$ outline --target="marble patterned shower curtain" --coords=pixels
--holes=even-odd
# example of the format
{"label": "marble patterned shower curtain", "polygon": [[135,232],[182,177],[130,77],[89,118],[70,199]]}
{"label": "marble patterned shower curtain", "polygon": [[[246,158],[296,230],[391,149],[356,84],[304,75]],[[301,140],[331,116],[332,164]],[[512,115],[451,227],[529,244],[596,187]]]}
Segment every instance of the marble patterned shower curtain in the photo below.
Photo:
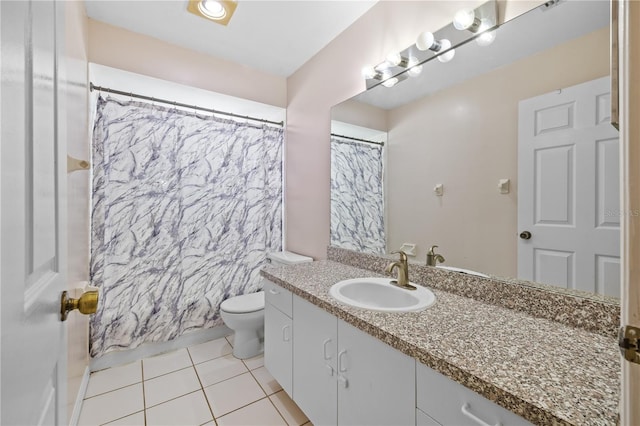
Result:
{"label": "marble patterned shower curtain", "polygon": [[348,141],[337,138],[331,138],[331,230],[330,243],[334,246],[366,253],[384,254],[386,245],[384,222],[383,165],[383,147],[379,145]]}
{"label": "marble patterned shower curtain", "polygon": [[91,254],[91,282],[100,288],[101,305],[91,321],[91,357],[97,357],[113,350],[134,348],[145,342],[168,341],[192,330],[212,327],[221,324],[219,305],[226,297],[258,291],[261,287],[259,272],[268,251],[282,250],[282,129],[207,117],[142,103],[99,99],[93,133],[93,180]]}

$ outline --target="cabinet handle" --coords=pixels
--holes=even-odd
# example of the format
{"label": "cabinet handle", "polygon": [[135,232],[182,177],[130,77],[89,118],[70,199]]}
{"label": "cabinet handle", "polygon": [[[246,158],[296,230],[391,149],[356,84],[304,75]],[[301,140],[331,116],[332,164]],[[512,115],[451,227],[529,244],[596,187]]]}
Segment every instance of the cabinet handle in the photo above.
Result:
{"label": "cabinet handle", "polygon": [[334,369],[329,365],[327,365],[325,364],[326,369],[327,373],[329,376],[333,376]]}
{"label": "cabinet handle", "polygon": [[[464,415],[478,424],[482,426],[493,426],[474,415],[470,410],[470,403],[466,403],[461,407],[461,411]],[[501,426],[501,425],[500,421],[494,425],[497,426]]]}
{"label": "cabinet handle", "polygon": [[287,333],[290,327],[289,325],[285,325],[282,329],[283,341],[288,342],[290,341],[290,337],[289,333]]}
{"label": "cabinet handle", "polygon": [[331,358],[331,354],[327,354],[327,346],[331,341],[330,337],[329,339],[326,339],[323,343],[323,356],[324,360],[330,360]]}
{"label": "cabinet handle", "polygon": [[348,386],[348,379],[345,377],[341,375],[338,376],[338,381],[343,388],[347,388]]}
{"label": "cabinet handle", "polygon": [[342,358],[347,352],[345,349],[338,354],[338,371],[341,372],[346,372],[347,370],[346,366],[345,368],[344,365],[345,363],[342,362]]}
{"label": "cabinet handle", "polygon": [[270,288],[269,291],[270,294],[275,295],[279,294],[279,291],[274,288]]}

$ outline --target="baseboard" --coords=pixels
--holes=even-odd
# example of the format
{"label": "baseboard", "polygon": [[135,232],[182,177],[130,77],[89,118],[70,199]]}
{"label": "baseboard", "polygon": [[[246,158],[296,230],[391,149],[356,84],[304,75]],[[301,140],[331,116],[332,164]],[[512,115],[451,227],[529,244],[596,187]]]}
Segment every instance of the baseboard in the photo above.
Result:
{"label": "baseboard", "polygon": [[89,367],[92,372],[116,366],[130,363],[141,359],[190,346],[219,338],[232,333],[231,329],[223,325],[209,329],[194,331],[167,342],[161,342],[147,343],[135,349],[113,352],[108,353],[98,358],[91,359]]}
{"label": "baseboard", "polygon": [[72,414],[69,421],[69,426],[77,426],[79,419],[82,407],[83,401],[85,396],[89,381],[90,375],[90,371],[89,367],[86,367],[77,393],[76,398],[74,405]]}

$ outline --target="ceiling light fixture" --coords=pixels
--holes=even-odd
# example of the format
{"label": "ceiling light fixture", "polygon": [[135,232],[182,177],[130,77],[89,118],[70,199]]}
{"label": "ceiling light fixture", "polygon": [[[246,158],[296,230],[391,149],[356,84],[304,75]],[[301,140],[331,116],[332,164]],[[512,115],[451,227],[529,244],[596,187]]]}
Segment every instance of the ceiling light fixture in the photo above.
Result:
{"label": "ceiling light fixture", "polygon": [[225,26],[228,24],[237,6],[237,2],[234,0],[189,0],[187,8],[188,12]]}

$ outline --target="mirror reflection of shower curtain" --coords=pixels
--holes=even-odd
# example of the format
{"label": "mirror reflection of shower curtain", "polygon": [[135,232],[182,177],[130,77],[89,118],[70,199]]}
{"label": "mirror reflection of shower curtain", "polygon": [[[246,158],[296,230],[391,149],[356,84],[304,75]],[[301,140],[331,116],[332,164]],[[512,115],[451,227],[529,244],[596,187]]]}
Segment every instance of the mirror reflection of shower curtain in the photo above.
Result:
{"label": "mirror reflection of shower curtain", "polygon": [[282,161],[283,129],[209,117],[137,102],[99,99],[93,133],[93,182],[91,248],[91,282],[100,288],[101,302],[98,313],[91,320],[91,356],[96,357],[113,350],[134,348],[145,342],[169,341],[189,331],[220,325],[219,305],[225,299],[234,295],[254,292],[261,289],[260,268],[264,265],[267,251],[282,250]]}
{"label": "mirror reflection of shower curtain", "polygon": [[383,183],[383,145],[354,142],[331,137],[331,231],[330,242],[332,246],[368,253],[385,254],[384,202]]}

